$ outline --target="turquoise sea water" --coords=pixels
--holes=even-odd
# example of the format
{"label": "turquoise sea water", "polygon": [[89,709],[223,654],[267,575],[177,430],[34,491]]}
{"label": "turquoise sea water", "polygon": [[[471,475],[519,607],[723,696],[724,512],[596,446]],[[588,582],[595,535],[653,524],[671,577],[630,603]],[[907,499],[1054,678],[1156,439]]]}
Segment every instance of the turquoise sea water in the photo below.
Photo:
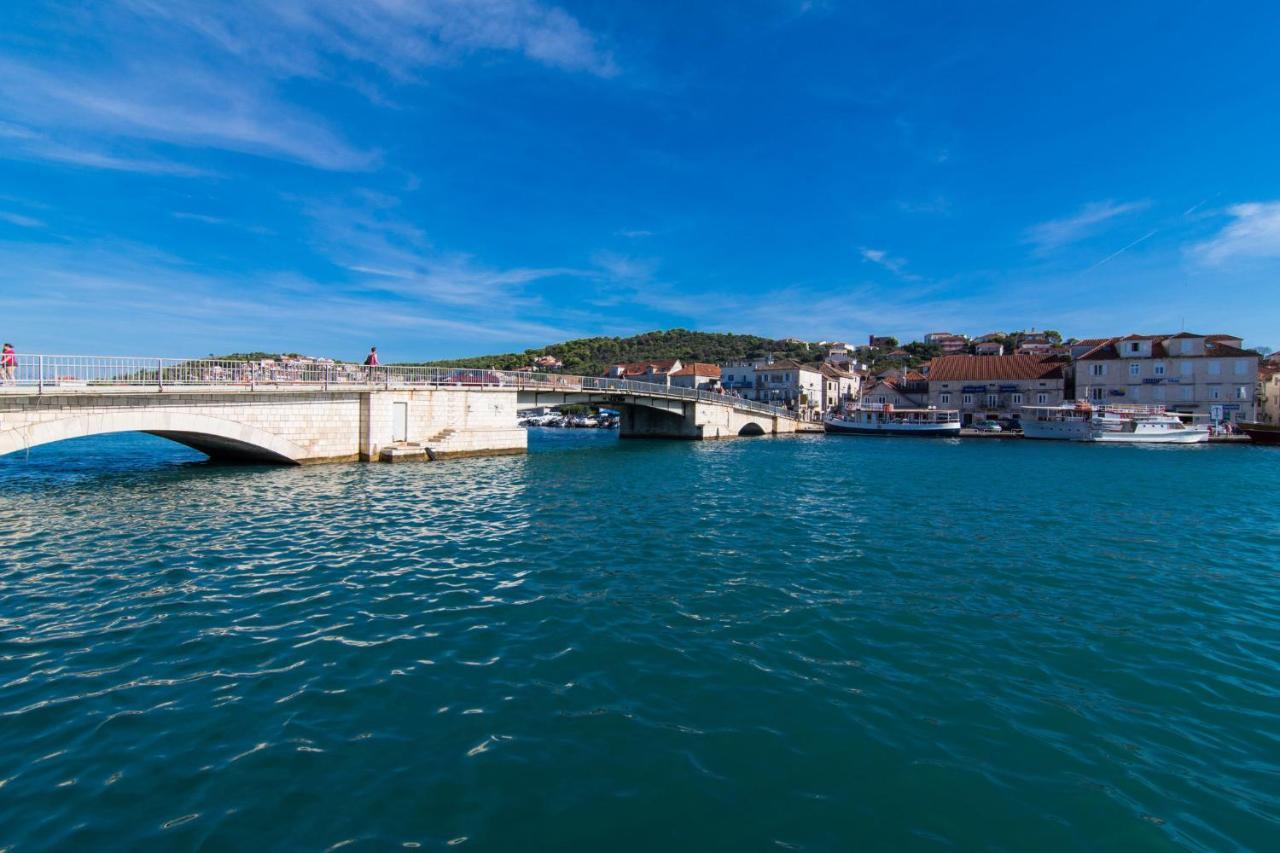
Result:
{"label": "turquoise sea water", "polygon": [[292,469],[208,467],[191,451],[145,436],[74,441],[0,459],[0,849],[373,849],[458,846],[473,850],[1274,849],[1280,831],[1280,450],[1244,447],[1132,448],[1025,442],[794,438],[702,443],[618,442],[610,432],[535,432],[529,456],[416,465],[341,465]]}

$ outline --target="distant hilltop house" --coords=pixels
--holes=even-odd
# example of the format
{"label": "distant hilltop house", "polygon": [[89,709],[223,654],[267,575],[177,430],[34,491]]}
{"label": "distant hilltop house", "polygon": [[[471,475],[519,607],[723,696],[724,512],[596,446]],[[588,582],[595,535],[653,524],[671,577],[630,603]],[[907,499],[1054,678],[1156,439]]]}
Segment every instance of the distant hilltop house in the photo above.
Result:
{"label": "distant hilltop house", "polygon": [[929,405],[942,409],[958,409],[965,425],[975,420],[1013,419],[1021,416],[1021,407],[1025,405],[1056,406],[1064,401],[1068,370],[1065,360],[1026,354],[997,356],[952,355],[935,358],[929,364],[927,381]]}
{"label": "distant hilltop house", "polygon": [[969,344],[968,338],[963,335],[954,334],[950,332],[931,332],[924,336],[924,343],[940,346],[944,354],[956,354],[966,352]]}
{"label": "distant hilltop house", "polygon": [[827,343],[828,350],[824,359],[824,363],[840,368],[845,369],[851,368],[855,363],[854,354],[847,343],[839,342]]}
{"label": "distant hilltop house", "polygon": [[680,359],[664,359],[658,360],[618,364],[611,367],[605,373],[605,377],[667,385],[668,376],[684,367]]}
{"label": "distant hilltop house", "polygon": [[1004,348],[1002,343],[993,340],[979,342],[974,344],[974,354],[981,356],[1000,356],[1004,355]]}
{"label": "distant hilltop house", "polygon": [[563,368],[563,362],[558,358],[552,355],[543,355],[534,359],[534,367],[545,370],[559,370]]}
{"label": "distant hilltop house", "polygon": [[1038,333],[1023,334],[1019,339],[1015,354],[1026,355],[1048,355],[1055,346],[1055,342],[1046,335]]}
{"label": "distant hilltop house", "polygon": [[1255,420],[1257,412],[1257,391],[1260,357],[1256,352],[1244,349],[1241,337],[1223,334],[1203,335],[1184,332],[1171,335],[1131,335],[1102,339],[1081,353],[1086,341],[1073,345],[1076,396],[1096,403],[1162,405],[1172,411],[1204,414],[1224,421]]}
{"label": "distant hilltop house", "polygon": [[685,387],[700,390],[714,390],[719,388],[721,380],[722,370],[718,365],[694,362],[682,366],[678,369],[669,373],[670,385],[674,387]]}
{"label": "distant hilltop house", "polygon": [[885,348],[897,346],[897,339],[891,336],[882,336],[870,335],[868,342],[869,348]]}

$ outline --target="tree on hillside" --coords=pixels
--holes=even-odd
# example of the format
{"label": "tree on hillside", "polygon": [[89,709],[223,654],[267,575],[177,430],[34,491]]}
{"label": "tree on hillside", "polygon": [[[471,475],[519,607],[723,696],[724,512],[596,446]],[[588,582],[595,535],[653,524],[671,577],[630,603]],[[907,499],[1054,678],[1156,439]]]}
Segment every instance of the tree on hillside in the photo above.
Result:
{"label": "tree on hillside", "polygon": [[649,332],[626,338],[602,337],[576,339],[518,353],[509,353],[430,362],[437,366],[516,369],[530,366],[537,357],[551,354],[563,363],[565,372],[598,376],[613,364],[677,358],[685,362],[693,361],[719,364],[731,361],[772,356],[805,362],[821,358],[826,353],[814,344],[795,340],[774,340],[752,335],[698,332],[681,329]]}

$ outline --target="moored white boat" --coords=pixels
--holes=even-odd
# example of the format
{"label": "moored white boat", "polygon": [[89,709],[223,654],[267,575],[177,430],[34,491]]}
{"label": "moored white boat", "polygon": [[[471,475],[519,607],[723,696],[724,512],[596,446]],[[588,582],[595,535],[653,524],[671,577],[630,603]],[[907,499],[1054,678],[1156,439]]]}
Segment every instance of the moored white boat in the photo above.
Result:
{"label": "moored white boat", "polygon": [[871,435],[899,435],[929,437],[958,436],[962,427],[958,410],[896,408],[887,404],[866,404],[849,412],[824,417],[824,431],[830,434]]}
{"label": "moored white boat", "polygon": [[1087,402],[1079,401],[1054,407],[1024,406],[1021,422],[1025,438],[1111,443],[1186,444],[1207,442],[1210,434],[1207,427],[1188,424],[1180,416],[1161,407],[1127,406],[1112,406],[1095,409]]}
{"label": "moored white boat", "polygon": [[1180,444],[1203,443],[1209,441],[1209,429],[1205,426],[1190,425],[1177,415],[1157,407],[1135,407],[1121,408],[1111,407],[1097,414],[1091,421],[1091,441],[1111,443]]}

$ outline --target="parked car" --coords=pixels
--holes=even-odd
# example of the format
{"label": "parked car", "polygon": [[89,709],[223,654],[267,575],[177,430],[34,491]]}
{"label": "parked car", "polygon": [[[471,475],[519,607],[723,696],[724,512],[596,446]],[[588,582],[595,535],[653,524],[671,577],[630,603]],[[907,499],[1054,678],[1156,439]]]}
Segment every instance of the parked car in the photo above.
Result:
{"label": "parked car", "polygon": [[989,420],[975,421],[971,426],[976,430],[986,432],[1002,432],[1003,428],[998,422]]}

